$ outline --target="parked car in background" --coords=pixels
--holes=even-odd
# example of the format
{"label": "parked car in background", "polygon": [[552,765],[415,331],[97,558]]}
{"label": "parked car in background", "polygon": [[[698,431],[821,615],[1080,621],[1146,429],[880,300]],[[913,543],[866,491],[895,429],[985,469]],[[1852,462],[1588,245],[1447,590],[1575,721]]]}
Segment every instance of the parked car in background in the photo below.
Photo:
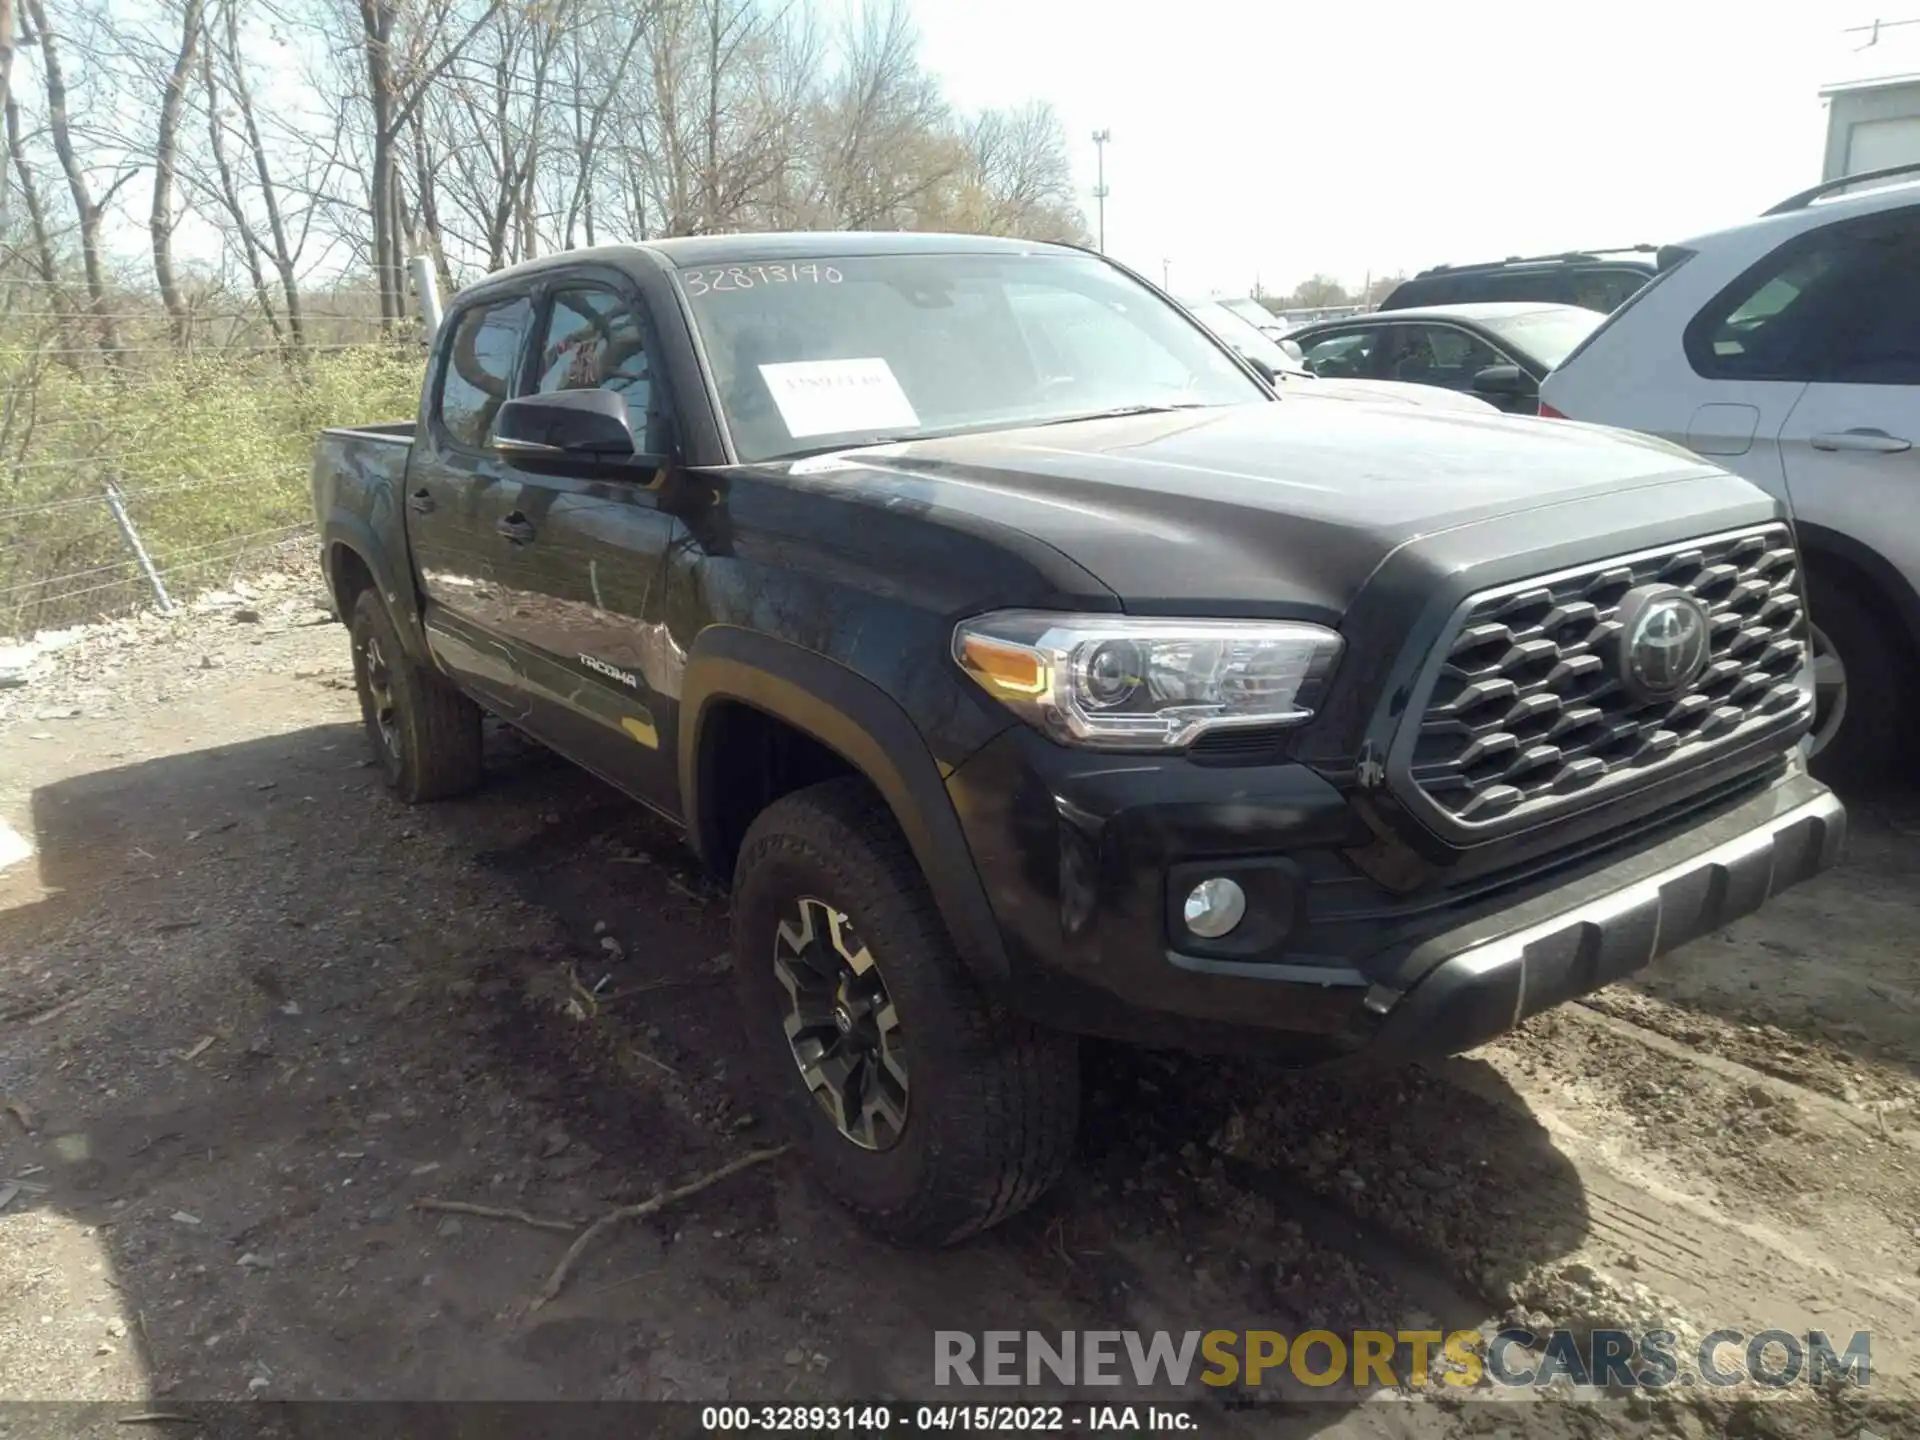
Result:
{"label": "parked car in background", "polygon": [[1648,245],[1619,250],[1578,252],[1429,268],[1397,286],[1377,308],[1385,310],[1492,301],[1541,302],[1575,305],[1605,313],[1612,311],[1638,291],[1656,273],[1656,250]]}
{"label": "parked car in background", "polygon": [[1272,339],[1278,339],[1288,327],[1284,320],[1260,301],[1251,297],[1219,298],[1212,302],[1236,316]]}
{"label": "parked car in background", "polygon": [[1306,366],[1320,377],[1411,383],[1475,395],[1510,413],[1535,414],[1540,380],[1602,322],[1601,314],[1575,306],[1504,303],[1485,303],[1369,313],[1300,327],[1287,336],[1301,347]]}
{"label": "parked car in background", "polygon": [[1422,385],[1385,381],[1321,378],[1305,367],[1296,344],[1290,340],[1274,341],[1220,301],[1192,299],[1181,302],[1197,320],[1242,356],[1284,393],[1289,387],[1328,397],[1415,405],[1430,408],[1464,409],[1486,413],[1496,408],[1473,395]]}
{"label": "parked car in background", "polygon": [[1542,413],[1635,429],[1670,438],[1744,475],[1790,502],[1806,558],[1819,701],[1813,745],[1821,772],[1856,783],[1881,781],[1913,757],[1914,706],[1920,699],[1920,334],[1920,182],[1857,192],[1860,183],[1920,174],[1914,164],[1815,187],[1757,218],[1662,251],[1660,276],[1567,357],[1544,386]]}

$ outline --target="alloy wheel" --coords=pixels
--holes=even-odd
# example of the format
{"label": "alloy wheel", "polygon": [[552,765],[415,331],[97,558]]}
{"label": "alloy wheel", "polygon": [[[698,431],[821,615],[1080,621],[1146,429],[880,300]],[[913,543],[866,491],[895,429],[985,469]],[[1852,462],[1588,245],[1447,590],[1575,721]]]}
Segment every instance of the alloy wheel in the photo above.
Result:
{"label": "alloy wheel", "polygon": [[817,898],[800,898],[794,916],[778,925],[773,962],[775,974],[789,1001],[784,1027],[793,1058],[813,1098],[845,1138],[864,1149],[881,1151],[898,1143],[906,1126],[909,1092],[905,1039],[899,1016],[872,953],[858,937],[848,917]]}
{"label": "alloy wheel", "polygon": [[392,685],[392,674],[376,636],[368,635],[364,643],[363,654],[369,703],[382,743],[390,755],[398,757],[400,748],[396,705]]}
{"label": "alloy wheel", "polygon": [[1815,708],[1810,751],[1816,756],[1826,748],[1845,721],[1847,709],[1847,683],[1844,662],[1825,633],[1815,624],[1811,629]]}

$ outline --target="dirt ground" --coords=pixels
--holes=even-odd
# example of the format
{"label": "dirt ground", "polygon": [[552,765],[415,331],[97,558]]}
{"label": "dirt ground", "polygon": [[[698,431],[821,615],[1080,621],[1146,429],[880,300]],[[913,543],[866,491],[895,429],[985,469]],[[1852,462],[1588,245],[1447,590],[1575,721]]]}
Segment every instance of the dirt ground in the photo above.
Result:
{"label": "dirt ground", "polygon": [[1227,1062],[1089,1048],[1087,1118],[1076,1170],[1037,1210],[956,1251],[913,1255],[871,1242],[783,1158],[599,1238],[556,1300],[529,1307],[570,1240],[559,1230],[421,1207],[448,1199],[579,1223],[769,1144],[749,1091],[726,973],[724,902],[672,836],[592,780],[506,734],[491,737],[489,784],[470,799],[411,811],[387,797],[367,759],[348,678],[346,641],[296,569],[179,617],[101,626],[34,657],[0,708],[0,1400],[94,1400],[109,1417],[203,1401],[291,1399],[955,1399],[931,1387],[934,1330],[1639,1326],[1873,1333],[1873,1387],[1791,1402],[1688,1393],[1580,1404],[1352,1403],[1272,1386],[1294,1408],[1218,1412],[1207,1433],[1442,1437],[1507,1433],[1896,1437],[1920,1424],[1920,803],[1856,802],[1849,863],[1737,928],[1470,1056],[1384,1078],[1329,1080]]}

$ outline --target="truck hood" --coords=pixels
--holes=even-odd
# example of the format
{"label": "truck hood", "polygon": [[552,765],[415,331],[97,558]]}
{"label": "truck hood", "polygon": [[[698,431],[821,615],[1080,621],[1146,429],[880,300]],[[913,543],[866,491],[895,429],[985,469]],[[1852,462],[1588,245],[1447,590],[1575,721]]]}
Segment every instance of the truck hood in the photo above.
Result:
{"label": "truck hood", "polygon": [[1367,577],[1397,548],[1438,532],[1638,488],[1712,480],[1709,491],[1724,504],[1727,476],[1678,446],[1631,433],[1469,411],[1291,396],[1278,402],[1090,420],[884,445],[809,458],[781,467],[792,484],[858,493],[865,502],[957,513],[1031,535],[1085,568],[1136,612],[1342,614]]}

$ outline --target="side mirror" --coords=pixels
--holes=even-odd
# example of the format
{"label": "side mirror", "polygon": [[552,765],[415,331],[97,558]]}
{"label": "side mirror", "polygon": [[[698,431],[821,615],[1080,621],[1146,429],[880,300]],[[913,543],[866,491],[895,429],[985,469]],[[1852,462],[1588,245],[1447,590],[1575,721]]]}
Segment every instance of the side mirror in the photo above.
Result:
{"label": "side mirror", "polygon": [[1304,351],[1297,341],[1283,338],[1278,341],[1279,346],[1291,359],[1304,365],[1305,361]]}
{"label": "side mirror", "polygon": [[560,456],[627,460],[635,458],[636,445],[624,399],[615,392],[603,389],[579,389],[516,397],[505,402],[497,413],[494,429],[494,447],[517,461]]}
{"label": "side mirror", "polygon": [[1267,383],[1271,386],[1278,383],[1277,373],[1272,366],[1265,361],[1244,351],[1237,351],[1241,358]]}
{"label": "side mirror", "polygon": [[1471,388],[1476,394],[1507,398],[1533,395],[1536,390],[1535,384],[1518,365],[1508,363],[1489,366],[1476,373],[1471,382]]}

